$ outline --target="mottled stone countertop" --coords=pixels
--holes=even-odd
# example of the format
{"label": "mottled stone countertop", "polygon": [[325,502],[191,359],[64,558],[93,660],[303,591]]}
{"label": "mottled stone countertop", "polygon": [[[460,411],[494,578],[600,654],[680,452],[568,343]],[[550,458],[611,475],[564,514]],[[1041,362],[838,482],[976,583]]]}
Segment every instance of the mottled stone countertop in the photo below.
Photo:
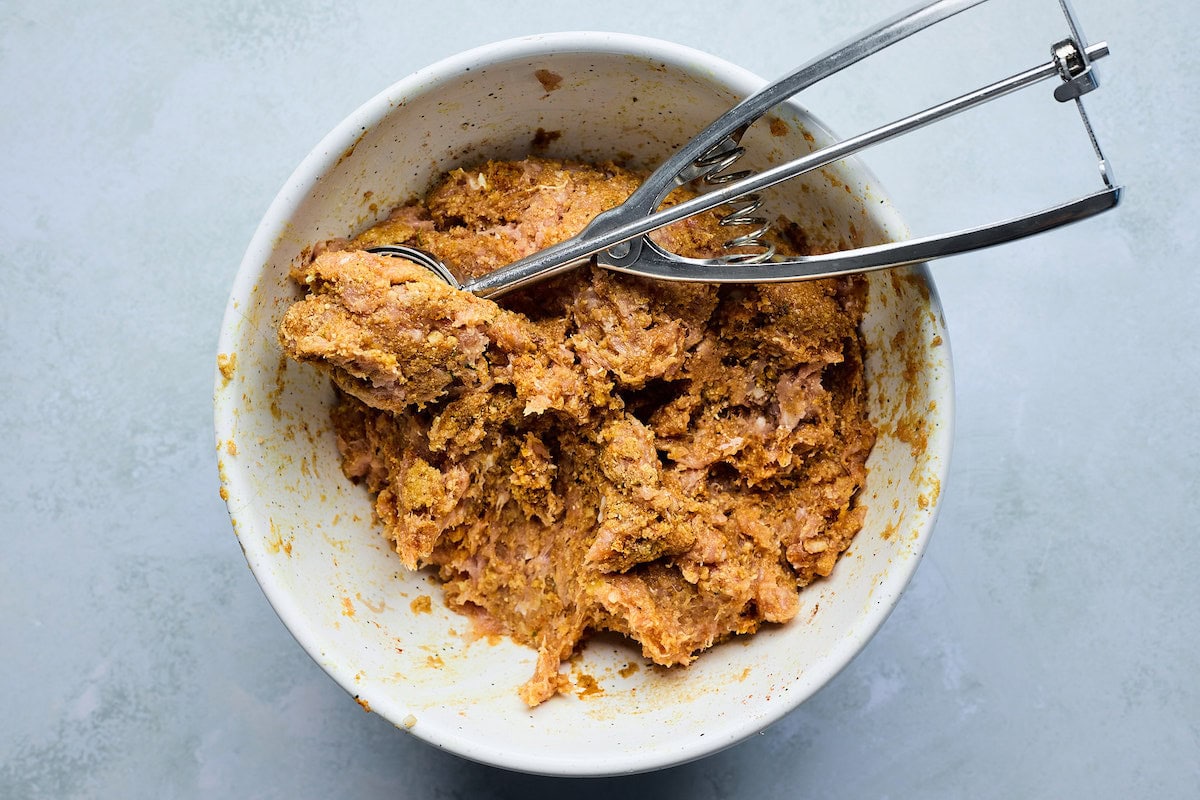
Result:
{"label": "mottled stone countertop", "polygon": [[[219,495],[210,406],[218,328],[236,268],[260,216],[293,168],[328,130],[360,103],[419,67],[477,44],[539,31],[601,29],[644,33],[708,50],[766,76],[776,76],[906,2],[859,0],[745,3],[715,25],[716,4],[692,2],[502,3],[132,2],[86,4],[18,0],[0,5],[0,347],[9,359],[0,382],[0,719],[0,798],[153,797],[528,797],[565,789],[558,780],[502,772],[438,751],[362,709],[314,664],[280,623],[247,569]],[[957,390],[955,451],[938,527],[913,583],[890,620],[857,659],[813,699],[760,735],[706,760],[649,775],[572,783],[572,796],[944,798],[1195,797],[1200,783],[1200,482],[1200,272],[1195,33],[1200,14],[1190,3],[1075,0],[1087,32],[1114,48],[1089,107],[1128,199],[1117,212],[1043,238],[934,265],[953,344]],[[867,157],[918,233],[1016,212],[1097,187],[1077,123],[1047,99],[1045,120],[1017,101]],[[1014,0],[981,9],[980,17],[811,93],[805,103],[847,133],[977,80],[1041,60],[1058,32],[1025,21],[1054,0]]]}

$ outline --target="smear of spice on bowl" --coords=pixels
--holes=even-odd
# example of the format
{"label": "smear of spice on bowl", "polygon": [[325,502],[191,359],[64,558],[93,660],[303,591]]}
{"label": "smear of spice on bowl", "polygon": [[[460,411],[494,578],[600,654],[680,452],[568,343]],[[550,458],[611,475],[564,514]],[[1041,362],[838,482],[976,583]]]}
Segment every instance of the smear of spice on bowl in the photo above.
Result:
{"label": "smear of spice on bowl", "polygon": [[[586,267],[492,302],[452,288],[416,264],[363,251],[379,244],[409,244],[437,255],[461,276],[479,276],[575,234],[600,212],[623,202],[645,175],[619,166],[530,158],[453,170],[421,201],[403,206],[354,239],[320,243],[292,271],[308,295],[286,311],[279,340],[290,357],[328,369],[339,394],[333,417],[344,473],[370,490],[385,533],[408,568],[435,566],[450,606],[469,617],[483,634],[504,634],[539,651],[535,673],[519,692],[530,707],[572,687],[559,668],[591,630],[611,630],[630,636],[657,665],[684,665],[727,637],[793,619],[799,610],[798,589],[829,573],[861,525],[865,509],[855,502],[875,433],[867,418],[860,324],[866,292],[862,278],[738,287],[655,282]],[[706,213],[655,233],[660,244],[687,257],[717,257],[731,232]],[[814,241],[793,225],[780,223],[777,245],[784,253],[809,252]]]}

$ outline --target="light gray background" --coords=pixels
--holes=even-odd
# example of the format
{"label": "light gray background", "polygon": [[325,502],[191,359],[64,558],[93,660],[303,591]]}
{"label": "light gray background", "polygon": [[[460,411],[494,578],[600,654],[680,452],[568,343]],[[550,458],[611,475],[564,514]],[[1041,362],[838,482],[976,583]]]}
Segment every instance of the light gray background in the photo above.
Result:
{"label": "light gray background", "polygon": [[[958,373],[956,448],[937,532],[908,594],[864,653],[811,701],[761,735],[707,760],[651,775],[571,784],[498,771],[439,752],[361,709],[311,662],[278,621],[246,568],[219,497],[210,408],[217,335],[228,289],[258,219],[296,164],[348,111],[414,69],[477,44],[544,30],[605,29],[643,33],[706,49],[772,78],[906,2],[862,0],[745,3],[719,23],[716,5],[669,0],[608,3],[306,2],[0,3],[0,441],[0,797],[522,797],[560,790],[595,798],[654,792],[661,797],[1194,797],[1200,786],[1198,459],[1197,97],[1194,4],[1076,0],[1087,31],[1115,49],[1090,108],[1128,198],[1117,212],[1046,238],[936,265]],[[917,233],[1029,209],[1098,186],[1078,126],[1045,97],[1018,104],[868,157]],[[1026,8],[1056,9],[1051,0],[997,0],[979,16],[808,96],[807,104],[843,133],[1043,58],[1056,35]]]}

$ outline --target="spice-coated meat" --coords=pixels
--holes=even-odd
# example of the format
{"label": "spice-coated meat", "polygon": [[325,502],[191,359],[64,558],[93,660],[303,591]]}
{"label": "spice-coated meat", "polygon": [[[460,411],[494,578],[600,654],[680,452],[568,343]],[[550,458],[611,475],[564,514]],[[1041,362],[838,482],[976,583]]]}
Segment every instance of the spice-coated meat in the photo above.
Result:
{"label": "spice-coated meat", "polygon": [[[531,158],[452,171],[423,201],[407,204],[355,239],[325,243],[293,270],[307,296],[287,310],[279,333],[288,355],[327,368],[340,392],[333,418],[346,475],[367,485],[387,535],[407,567],[433,566],[444,583],[447,601],[489,631],[505,633],[539,650],[536,672],[520,693],[533,706],[567,687],[558,669],[591,629],[628,634],[658,665],[688,664],[703,650],[728,637],[792,618],[798,611],[797,589],[830,571],[861,525],[864,508],[853,504],[875,436],[867,417],[860,337],[864,285],[859,278],[736,288],[657,282],[584,268],[494,302],[449,287],[420,266],[363,251],[379,243],[405,243],[431,251],[462,276],[479,275],[575,234],[598,213],[625,200],[641,176],[613,164],[589,165]],[[732,233],[704,214],[655,234],[662,246],[687,256],[712,257]]]}

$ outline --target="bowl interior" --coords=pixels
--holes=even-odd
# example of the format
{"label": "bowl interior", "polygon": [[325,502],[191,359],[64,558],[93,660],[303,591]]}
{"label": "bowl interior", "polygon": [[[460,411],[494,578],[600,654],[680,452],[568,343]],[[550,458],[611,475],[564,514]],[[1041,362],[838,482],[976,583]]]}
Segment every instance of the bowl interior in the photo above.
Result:
{"label": "bowl interior", "polygon": [[[552,774],[616,774],[666,766],[713,752],[759,730],[812,694],[848,662],[881,624],[913,572],[931,528],[948,451],[952,392],[945,329],[928,273],[921,267],[871,275],[867,321],[871,413],[880,430],[865,491],[867,523],[831,577],[802,591],[802,611],[793,622],[718,646],[687,669],[651,667],[632,644],[612,636],[597,636],[567,668],[580,691],[529,710],[515,692],[533,671],[534,652],[507,641],[472,640],[467,621],[445,608],[430,574],[406,572],[374,524],[369,496],[343,478],[328,415],[333,394],[326,378],[281,356],[275,333],[281,314],[299,295],[286,273],[303,248],[322,239],[352,233],[382,218],[393,205],[420,194],[445,170],[488,157],[554,156],[623,161],[652,167],[762,80],[716,58],[663,42],[608,34],[562,34],[506,42],[456,57],[398,83],[357,111],[311,153],[271,206],[242,264],[223,325],[215,401],[221,477],[237,535],[253,571],[280,617],[313,658],[368,709],[440,747],[498,766]],[[768,207],[835,243],[868,244],[905,235],[903,223],[862,165],[849,160],[771,190]],[[757,168],[806,152],[830,135],[799,106],[787,106],[748,134],[746,164]]]}

